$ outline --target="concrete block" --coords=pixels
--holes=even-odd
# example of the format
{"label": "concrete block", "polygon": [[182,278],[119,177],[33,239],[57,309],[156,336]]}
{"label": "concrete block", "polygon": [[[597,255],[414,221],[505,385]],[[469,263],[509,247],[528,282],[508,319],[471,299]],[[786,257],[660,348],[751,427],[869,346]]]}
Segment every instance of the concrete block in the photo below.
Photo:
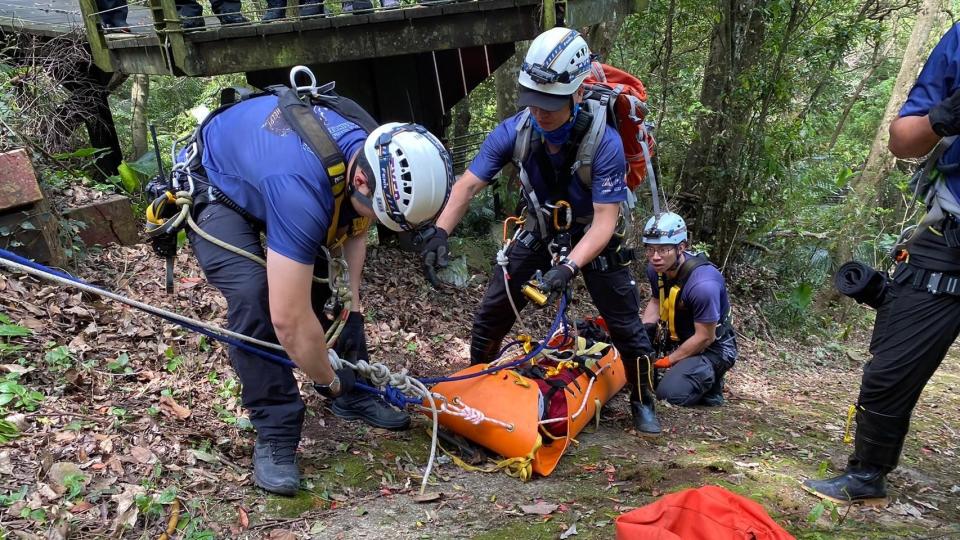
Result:
{"label": "concrete block", "polygon": [[104,245],[112,243],[123,245],[132,245],[140,242],[139,231],[139,222],[133,211],[130,200],[126,196],[118,195],[84,206],[67,210],[63,215],[66,219],[81,221],[87,226],[78,232],[80,237],[86,245]]}
{"label": "concrete block", "polygon": [[28,154],[25,149],[19,149],[0,154],[0,212],[7,210],[39,202],[43,197],[36,175]]}

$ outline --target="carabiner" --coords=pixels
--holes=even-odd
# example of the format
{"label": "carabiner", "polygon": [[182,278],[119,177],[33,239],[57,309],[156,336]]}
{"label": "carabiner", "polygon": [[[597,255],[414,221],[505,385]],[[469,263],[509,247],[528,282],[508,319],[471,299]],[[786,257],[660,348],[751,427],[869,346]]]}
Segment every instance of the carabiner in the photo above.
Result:
{"label": "carabiner", "polygon": [[[554,229],[561,232],[569,230],[571,228],[573,220],[572,209],[570,203],[564,200],[560,200],[552,204],[547,205],[552,211],[552,216]],[[560,220],[561,216],[561,211],[563,211],[563,223],[562,226]]]}

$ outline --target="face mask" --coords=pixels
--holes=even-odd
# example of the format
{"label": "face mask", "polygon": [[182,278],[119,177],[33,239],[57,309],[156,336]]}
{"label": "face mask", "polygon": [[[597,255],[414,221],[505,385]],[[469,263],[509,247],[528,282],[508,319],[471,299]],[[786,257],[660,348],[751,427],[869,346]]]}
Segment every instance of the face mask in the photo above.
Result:
{"label": "face mask", "polygon": [[535,119],[531,116],[531,123],[534,131],[544,138],[548,142],[555,145],[562,145],[568,141],[580,109],[580,104],[574,104],[571,116],[569,120],[555,130],[549,131],[543,130],[537,123]]}

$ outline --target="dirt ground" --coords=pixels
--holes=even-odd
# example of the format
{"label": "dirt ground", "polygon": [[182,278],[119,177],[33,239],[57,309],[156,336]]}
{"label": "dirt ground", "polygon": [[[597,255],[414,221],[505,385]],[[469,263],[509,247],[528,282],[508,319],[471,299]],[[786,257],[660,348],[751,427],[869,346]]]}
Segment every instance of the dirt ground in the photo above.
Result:
{"label": "dirt ground", "polygon": [[[31,335],[0,337],[0,375],[43,397],[32,409],[15,400],[5,405],[23,434],[0,447],[0,538],[157,538],[170,526],[173,538],[491,538],[612,538],[616,516],[681,489],[716,484],[754,499],[797,538],[960,538],[960,470],[957,466],[960,356],[955,349],[932,380],[916,410],[900,468],[890,475],[891,502],[882,508],[833,508],[799,489],[801,479],[826,476],[842,468],[851,447],[843,443],[845,412],[855,399],[866,346],[862,327],[844,340],[810,339],[807,343],[769,338],[776,333],[745,299],[737,305],[742,359],[728,376],[726,406],[711,409],[659,406],[664,435],[651,440],[632,431],[625,394],[620,394],[604,409],[600,429],[587,428],[551,476],[524,483],[503,473],[465,472],[444,456],[439,457],[427,490],[440,496],[424,504],[414,501],[429,453],[429,422],[418,414],[411,430],[397,434],[335,419],[311,389],[303,388],[309,411],[300,453],[305,488],[294,499],[270,496],[252,486],[249,463],[254,435],[238,403],[238,386],[223,347],[131,309],[6,271],[0,273],[0,312]],[[364,291],[369,342],[375,359],[417,375],[450,373],[466,365],[470,319],[482,293],[482,275],[463,288],[429,289],[417,273],[414,256],[376,247],[368,259]],[[94,251],[76,272],[84,279],[121,293],[209,321],[223,323],[226,302],[205,285],[186,248],[179,256],[177,294],[164,295],[162,263],[141,246]],[[535,313],[524,325],[533,335],[543,334],[547,314]],[[589,312],[577,304],[574,315]]]}

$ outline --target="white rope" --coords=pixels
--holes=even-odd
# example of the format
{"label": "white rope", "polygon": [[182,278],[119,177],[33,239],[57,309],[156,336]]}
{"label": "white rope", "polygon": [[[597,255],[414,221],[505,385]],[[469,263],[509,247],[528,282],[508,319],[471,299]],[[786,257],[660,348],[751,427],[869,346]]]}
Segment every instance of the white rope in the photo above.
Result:
{"label": "white rope", "polygon": [[479,425],[484,422],[487,422],[505,428],[511,431],[515,428],[512,424],[493,418],[487,416],[480,410],[469,406],[462,402],[459,398],[455,398],[454,403],[443,403],[441,407],[440,411],[449,415],[459,417],[475,425]]}
{"label": "white rope", "polygon": [[509,259],[506,253],[511,243],[507,242],[497,253],[496,259],[498,264],[502,267],[502,273],[504,277],[504,286],[511,307],[516,318],[516,322],[522,325],[522,320],[513,298],[509,285],[509,273],[508,271]]}

